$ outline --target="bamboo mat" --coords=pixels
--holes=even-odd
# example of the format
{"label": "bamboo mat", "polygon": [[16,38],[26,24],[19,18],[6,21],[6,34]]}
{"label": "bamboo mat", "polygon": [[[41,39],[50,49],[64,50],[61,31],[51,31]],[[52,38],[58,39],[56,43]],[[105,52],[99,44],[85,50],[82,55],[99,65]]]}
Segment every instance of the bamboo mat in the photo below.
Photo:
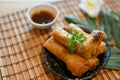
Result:
{"label": "bamboo mat", "polygon": [[[57,6],[60,12],[60,16],[58,20],[52,27],[52,28],[44,30],[34,29],[33,27],[28,21],[26,17],[26,10],[24,10],[13,13],[3,16],[0,17],[0,79],[3,80],[61,80],[61,79],[52,73],[46,66],[44,61],[43,61],[41,56],[42,52],[42,46],[44,42],[44,40],[48,37],[50,32],[54,29],[58,27],[64,27],[64,25],[69,24],[65,21],[64,17],[65,15],[69,15],[70,14],[82,19],[82,20],[86,20],[85,19],[82,13],[78,8],[79,0],[64,0],[66,1],[53,3],[53,4]],[[120,71],[110,70],[106,69],[102,69],[92,80],[120,80]],[[119,12],[120,12],[120,4],[119,6],[120,0],[105,0],[105,3],[108,4],[104,6],[107,7],[111,7],[114,11]]]}

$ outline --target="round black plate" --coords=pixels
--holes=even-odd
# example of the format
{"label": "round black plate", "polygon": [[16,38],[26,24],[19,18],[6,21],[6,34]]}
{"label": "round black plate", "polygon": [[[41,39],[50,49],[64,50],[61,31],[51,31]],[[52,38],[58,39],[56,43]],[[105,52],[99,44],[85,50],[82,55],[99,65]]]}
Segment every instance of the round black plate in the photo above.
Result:
{"label": "round black plate", "polygon": [[[55,56],[51,53],[45,48],[43,46],[43,51],[42,56],[43,54],[43,59],[44,59],[46,64],[51,71],[55,74],[62,78],[62,79],[69,80],[69,79],[72,80],[77,80],[78,79],[83,80],[87,80],[91,78],[97,74],[106,64],[108,61],[110,57],[110,52],[111,54],[110,49],[110,48],[106,40],[105,39],[103,40],[106,44],[107,49],[105,53],[98,56],[100,64],[99,62],[99,64],[95,69],[88,71],[81,76],[82,77],[73,76],[70,71],[69,72],[65,66],[66,65]],[[88,29],[87,28],[81,27],[85,32],[89,33],[92,32]],[[48,36],[47,40],[49,38]]]}

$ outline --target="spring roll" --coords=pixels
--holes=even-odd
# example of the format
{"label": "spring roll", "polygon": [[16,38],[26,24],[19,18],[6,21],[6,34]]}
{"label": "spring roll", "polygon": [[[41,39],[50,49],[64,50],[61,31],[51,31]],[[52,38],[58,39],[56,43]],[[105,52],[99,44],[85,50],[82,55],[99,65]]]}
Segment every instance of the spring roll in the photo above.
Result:
{"label": "spring roll", "polygon": [[99,59],[96,57],[92,57],[86,60],[90,63],[91,68],[89,69],[92,69],[96,67],[99,63]]}
{"label": "spring roll", "polygon": [[[84,45],[81,45],[77,43],[75,45],[75,53],[76,53],[80,56],[85,59],[87,59],[93,56],[93,55],[97,55],[97,51],[98,47],[102,41],[102,40],[104,36],[103,34],[105,34],[103,32],[95,30],[96,31],[93,31],[86,41],[82,44]],[[68,32],[64,31],[66,30],[60,29],[58,30],[54,30],[51,34],[52,36],[66,47],[69,48],[68,43],[68,42],[71,38],[67,36]]]}
{"label": "spring roll", "polygon": [[101,42],[101,43],[98,48],[97,55],[97,56],[104,53],[107,49],[106,44],[105,42]]}
{"label": "spring roll", "polygon": [[89,62],[88,62],[84,59],[77,55],[73,53],[73,54],[70,53],[68,49],[67,49],[59,42],[53,38],[48,39],[46,42],[45,42],[43,46],[46,48],[54,55],[59,59],[65,63],[68,70],[75,76],[80,76],[90,69],[90,65]]}
{"label": "spring roll", "polygon": [[[51,33],[51,37],[52,36],[58,41],[63,44],[63,45],[69,49],[68,42],[68,41],[72,38],[68,37],[68,32],[62,29],[57,29],[59,30],[55,30]],[[83,58],[86,59],[85,48],[83,44],[82,46],[77,43],[75,45],[75,53],[76,53]],[[82,54],[79,54],[80,53]],[[84,54],[83,55],[83,53],[84,53]]]}
{"label": "spring roll", "polygon": [[70,39],[68,36],[68,32],[66,31],[61,28],[55,30],[51,33],[51,37],[52,36],[66,47],[68,48],[68,42]]}
{"label": "spring roll", "polygon": [[[66,29],[66,31],[70,33],[72,29],[76,30],[78,34],[79,33],[83,33],[85,38],[87,39],[88,38],[90,34],[86,33],[80,28],[76,26],[76,25],[71,23],[71,25],[70,23]],[[99,55],[105,52],[107,48],[106,47],[106,43],[102,42],[101,43],[98,48],[97,55]]]}
{"label": "spring roll", "polygon": [[72,28],[73,29],[76,30],[77,33],[82,33],[86,39],[89,35],[89,34],[85,32],[80,28],[75,25],[75,24],[72,23],[68,25],[68,28],[67,26],[65,30],[70,33],[71,33]]}
{"label": "spring roll", "polygon": [[104,38],[104,34],[105,35],[103,31],[93,30],[92,32],[84,44],[85,49],[86,53],[86,57],[91,58],[89,57],[96,56],[97,56],[97,54],[98,48],[101,43],[103,38]]}

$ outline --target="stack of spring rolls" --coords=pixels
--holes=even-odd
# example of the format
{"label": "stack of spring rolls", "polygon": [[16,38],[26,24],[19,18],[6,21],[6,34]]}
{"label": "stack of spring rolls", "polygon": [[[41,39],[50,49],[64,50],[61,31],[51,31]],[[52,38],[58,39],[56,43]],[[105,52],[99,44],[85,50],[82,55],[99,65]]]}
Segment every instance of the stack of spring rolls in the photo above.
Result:
{"label": "stack of spring rolls", "polygon": [[[80,28],[73,24],[69,24],[66,28],[65,30],[60,28],[61,29],[58,29],[54,30],[51,34],[52,37],[47,40],[44,44],[43,46],[46,48],[54,55],[59,59],[65,63],[68,70],[75,76],[80,76],[89,70],[90,70],[96,67],[99,63],[99,58],[98,60],[97,56],[105,52],[106,50],[106,44],[103,42],[102,41],[105,35],[104,32],[98,30],[94,30],[89,34],[85,32]],[[70,34],[72,29],[75,30],[76,30],[77,34],[80,33],[82,33],[86,41],[81,45],[77,43],[75,43],[75,52],[71,54],[71,52],[69,50],[68,41],[72,38],[68,37],[68,33]]]}

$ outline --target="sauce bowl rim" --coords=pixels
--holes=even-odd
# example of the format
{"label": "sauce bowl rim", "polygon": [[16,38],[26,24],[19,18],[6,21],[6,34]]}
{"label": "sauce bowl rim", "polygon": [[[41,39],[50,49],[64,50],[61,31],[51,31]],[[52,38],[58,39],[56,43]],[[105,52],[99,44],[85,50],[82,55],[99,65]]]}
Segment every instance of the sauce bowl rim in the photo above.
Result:
{"label": "sauce bowl rim", "polygon": [[[59,15],[59,11],[57,7],[49,3],[38,3],[40,4],[36,4],[31,7],[27,10],[27,17],[30,22],[34,25],[40,27],[38,28],[51,25],[54,23],[56,23],[54,22],[58,19]],[[55,17],[51,22],[43,24],[37,23],[32,20],[30,14],[30,12],[36,8],[40,7],[43,6],[47,8],[48,8],[48,11],[50,9],[56,12],[55,15]]]}

